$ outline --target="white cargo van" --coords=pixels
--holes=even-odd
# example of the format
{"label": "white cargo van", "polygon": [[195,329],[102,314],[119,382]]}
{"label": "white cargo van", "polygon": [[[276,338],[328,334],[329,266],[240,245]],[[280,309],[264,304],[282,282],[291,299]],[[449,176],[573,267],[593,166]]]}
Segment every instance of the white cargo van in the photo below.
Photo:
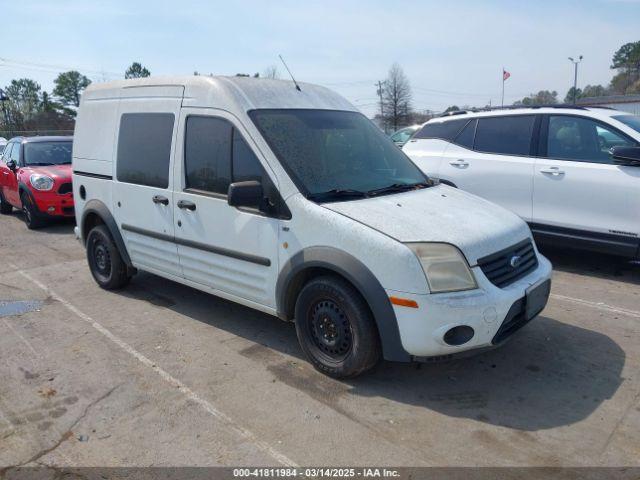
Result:
{"label": "white cargo van", "polygon": [[90,86],[83,95],[77,118],[73,151],[73,182],[79,236],[86,247],[89,266],[97,284],[106,289],[121,288],[141,269],[294,322],[302,349],[317,369],[336,377],[355,376],[374,366],[381,357],[395,361],[420,361],[499,344],[543,310],[549,296],[551,264],[537,252],[528,227],[519,217],[486,201],[450,187],[433,184],[392,141],[342,97],[322,87],[276,80],[216,77],[138,79]]}

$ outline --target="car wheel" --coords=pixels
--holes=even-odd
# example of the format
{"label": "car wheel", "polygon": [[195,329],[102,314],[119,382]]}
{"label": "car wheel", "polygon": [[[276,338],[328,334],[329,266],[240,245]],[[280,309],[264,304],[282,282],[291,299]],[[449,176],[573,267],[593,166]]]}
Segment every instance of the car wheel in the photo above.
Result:
{"label": "car wheel", "polygon": [[13,209],[12,205],[6,201],[3,195],[1,189],[0,191],[0,214],[11,214]]}
{"label": "car wheel", "polygon": [[316,369],[334,378],[346,378],[356,376],[374,367],[381,357],[381,348],[377,329],[372,315],[365,300],[353,286],[339,277],[326,276],[313,279],[304,286],[297,299],[295,309],[295,320],[297,334],[301,347]]}
{"label": "car wheel", "polygon": [[21,198],[23,218],[26,225],[28,229],[34,230],[40,228],[45,225],[46,222],[41,218],[39,213],[30,196],[26,193],[22,193],[20,197]]}
{"label": "car wheel", "polygon": [[87,238],[86,247],[87,258],[90,270],[95,280],[102,289],[113,290],[124,287],[130,280],[126,266],[107,228],[103,225],[99,225],[91,230]]}

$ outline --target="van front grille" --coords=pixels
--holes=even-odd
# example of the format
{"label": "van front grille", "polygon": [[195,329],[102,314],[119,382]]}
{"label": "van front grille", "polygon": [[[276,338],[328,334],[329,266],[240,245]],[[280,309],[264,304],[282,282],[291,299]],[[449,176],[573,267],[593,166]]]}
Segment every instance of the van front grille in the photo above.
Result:
{"label": "van front grille", "polygon": [[478,264],[485,275],[493,284],[500,288],[506,287],[531,272],[538,266],[538,262],[535,250],[530,239],[528,239],[501,251],[478,260]]}

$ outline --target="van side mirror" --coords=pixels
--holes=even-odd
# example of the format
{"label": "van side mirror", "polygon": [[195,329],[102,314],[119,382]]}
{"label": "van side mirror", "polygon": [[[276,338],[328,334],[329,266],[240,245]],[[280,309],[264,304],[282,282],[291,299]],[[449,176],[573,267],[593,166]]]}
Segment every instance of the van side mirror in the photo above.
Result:
{"label": "van side mirror", "polygon": [[246,207],[260,209],[263,207],[264,201],[264,194],[262,184],[257,181],[245,181],[230,184],[228,190],[228,205],[235,207]]}
{"label": "van side mirror", "polygon": [[15,161],[11,159],[6,162],[6,165],[10,170],[15,172],[17,166]]}
{"label": "van side mirror", "polygon": [[640,167],[640,147],[623,147],[619,146],[612,148],[611,152],[614,163],[618,165],[629,166],[635,166]]}

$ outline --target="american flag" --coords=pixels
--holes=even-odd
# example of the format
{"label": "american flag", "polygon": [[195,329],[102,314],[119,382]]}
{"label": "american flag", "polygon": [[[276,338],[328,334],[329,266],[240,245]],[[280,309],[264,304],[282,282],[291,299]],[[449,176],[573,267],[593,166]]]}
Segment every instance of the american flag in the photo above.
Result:
{"label": "american flag", "polygon": [[511,74],[505,70],[503,68],[503,82],[507,80],[509,77],[510,79]]}

